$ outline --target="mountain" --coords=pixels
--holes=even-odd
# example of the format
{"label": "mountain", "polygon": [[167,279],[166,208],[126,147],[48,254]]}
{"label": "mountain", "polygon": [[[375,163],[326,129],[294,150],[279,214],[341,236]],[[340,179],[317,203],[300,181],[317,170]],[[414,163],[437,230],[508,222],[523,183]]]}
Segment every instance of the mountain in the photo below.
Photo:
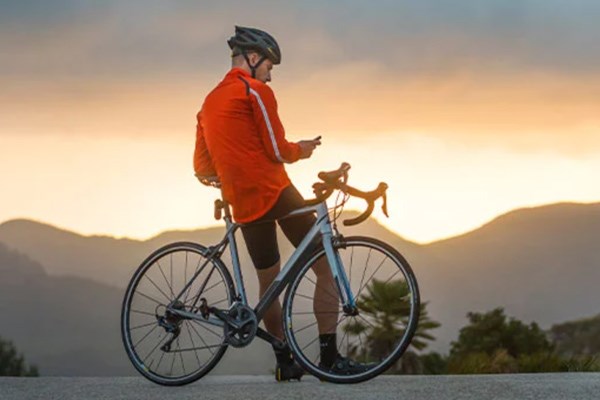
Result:
{"label": "mountain", "polygon": [[[118,239],[106,236],[84,236],[35,221],[19,219],[0,224],[0,312],[16,324],[0,324],[0,336],[13,340],[30,362],[38,365],[42,375],[129,375],[135,373],[125,354],[120,338],[119,319],[124,290],[138,265],[156,248],[175,241],[194,241],[207,244],[216,244],[224,234],[224,228],[214,228],[189,231],[168,231],[145,241]],[[263,374],[273,368],[273,355],[269,345],[259,340],[243,350],[230,349],[213,373],[239,374]],[[238,234],[240,256],[250,302],[256,302],[258,290],[252,264]],[[397,243],[405,242],[373,221],[362,224],[362,233],[377,235],[377,231]],[[291,245],[281,235],[279,242],[284,256],[292,251]],[[223,260],[230,266],[230,256],[226,255]]]}
{"label": "mountain", "polygon": [[[11,340],[24,355],[27,363],[37,365],[42,376],[106,376],[137,375],[126,355],[120,336],[120,311],[124,290],[78,277],[54,276],[45,273],[41,265],[24,255],[9,249],[0,242],[0,312],[2,319],[0,326],[0,338]],[[213,373],[230,374],[263,374],[273,367],[274,359],[270,346],[260,341],[256,341],[243,350],[229,350]]]}
{"label": "mountain", "polygon": [[0,225],[0,241],[8,246],[26,254],[32,259],[42,264],[48,273],[52,275],[70,275],[90,279],[111,285],[124,287],[135,266],[141,260],[135,257],[139,254],[148,254],[151,250],[151,245],[139,241],[127,239],[116,239],[105,236],[84,236],[48,225],[33,221],[20,219],[6,222]]}
{"label": "mountain", "polygon": [[423,249],[427,254],[427,260],[421,268],[417,268],[424,298],[430,301],[432,316],[443,323],[436,335],[443,339],[455,337],[457,330],[466,323],[465,311],[486,311],[498,306],[503,306],[509,315],[528,321],[536,321],[546,329],[558,322],[597,314],[600,301],[600,292],[597,288],[600,277],[600,253],[597,248],[600,241],[600,204],[577,204],[564,203],[512,211],[467,234],[430,244]]}
{"label": "mountain", "polygon": [[[179,230],[165,232],[147,240],[116,239],[108,236],[84,236],[49,225],[29,220],[17,219],[0,224],[0,242],[27,255],[43,265],[45,270],[51,275],[65,275],[81,277],[122,288],[126,287],[134,271],[150,253],[162,246],[175,241],[193,241],[209,246],[217,243],[222,239],[225,232],[224,228],[213,228],[183,231]],[[387,241],[399,248],[414,248],[420,246],[402,239],[373,220],[369,220],[362,224],[347,230],[346,232],[377,237]],[[254,269],[244,246],[240,231],[236,235],[242,268],[245,274],[254,274]],[[280,231],[278,238],[283,258],[291,253],[292,247]],[[224,261],[231,266],[229,253],[225,252]],[[247,282],[253,291],[256,285],[253,279]],[[352,212],[347,217],[356,216]]]}
{"label": "mountain", "polygon": [[[341,228],[344,234],[374,236],[395,246],[410,262],[417,276],[423,301],[427,301],[431,317],[443,326],[432,333],[439,339],[430,348],[447,352],[450,341],[456,339],[458,330],[466,324],[467,311],[486,311],[499,306],[505,307],[507,315],[527,321],[535,321],[548,330],[555,323],[596,315],[600,297],[597,285],[600,280],[600,254],[597,250],[600,236],[600,204],[577,204],[564,203],[512,211],[467,234],[425,245],[408,242],[372,220],[351,228]],[[105,340],[111,351],[103,348],[97,353],[112,355],[103,361],[100,357],[90,369],[97,375],[127,373],[130,369],[120,342],[118,320],[124,288],[139,263],[155,249],[167,243],[182,240],[211,244],[217,243],[225,231],[221,228],[166,232],[144,241],[97,236],[83,236],[41,223],[25,220],[14,220],[0,224],[0,241],[28,257],[3,249],[7,260],[0,265],[0,301],[5,310],[8,304],[22,304],[9,307],[11,311],[11,337],[4,334],[6,324],[0,324],[0,335],[13,340],[25,351],[30,348],[52,367],[46,371],[61,371],[58,366],[82,362]],[[37,332],[38,320],[64,318],[62,310],[74,307],[70,301],[95,312],[94,317],[78,314],[76,319],[81,325],[68,330],[53,331],[52,337],[60,336],[78,346],[60,348],[53,358],[44,352],[46,336],[37,336],[22,347],[20,340]],[[227,373],[263,373],[273,366],[269,348],[259,340],[246,349],[229,351],[220,370]],[[256,302],[256,279],[240,235],[237,236],[250,302]],[[26,301],[32,293],[47,296],[39,301],[48,315],[36,315],[35,305]],[[21,279],[21,286],[9,293],[5,286],[10,280]],[[283,258],[292,250],[287,240],[280,236]],[[119,366],[109,364],[120,357]],[[81,344],[81,336],[92,338]],[[80,292],[77,286],[86,287],[85,291]],[[101,333],[95,336],[92,330],[97,330]],[[8,264],[12,272],[5,272]]]}
{"label": "mountain", "polygon": [[67,375],[99,375],[114,371],[119,374],[127,373],[130,368],[122,362],[122,357],[117,352],[119,345],[118,341],[105,339],[112,337],[120,316],[113,311],[119,308],[123,290],[75,277],[55,277],[47,275],[40,264],[0,244],[0,312],[2,319],[0,326],[0,336],[12,340],[18,349],[23,352],[28,363],[37,364],[42,374]]}

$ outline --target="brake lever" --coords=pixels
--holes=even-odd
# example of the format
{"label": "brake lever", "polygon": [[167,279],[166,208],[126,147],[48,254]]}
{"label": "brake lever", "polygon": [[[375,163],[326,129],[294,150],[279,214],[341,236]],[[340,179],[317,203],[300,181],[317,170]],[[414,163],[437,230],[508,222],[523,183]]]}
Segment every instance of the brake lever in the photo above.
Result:
{"label": "brake lever", "polygon": [[216,220],[220,220],[222,217],[222,210],[224,206],[223,201],[219,199],[218,199],[214,201],[214,217]]}

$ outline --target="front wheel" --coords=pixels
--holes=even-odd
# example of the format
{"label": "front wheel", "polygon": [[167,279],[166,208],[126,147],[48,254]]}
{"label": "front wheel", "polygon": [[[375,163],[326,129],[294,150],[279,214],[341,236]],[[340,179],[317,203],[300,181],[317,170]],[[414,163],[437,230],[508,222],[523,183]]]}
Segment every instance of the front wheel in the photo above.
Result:
{"label": "front wheel", "polygon": [[[122,338],[127,353],[135,368],[146,378],[157,383],[170,386],[187,384],[198,379],[210,371],[222,357],[227,347],[223,328],[210,323],[210,319],[202,316],[200,304],[226,309],[234,301],[235,293],[230,274],[220,259],[207,259],[208,250],[199,244],[184,242],[168,244],[154,252],[139,267],[128,286],[123,303],[121,321]],[[192,317],[182,317],[177,310],[192,313]]]}
{"label": "front wheel", "polygon": [[356,303],[355,307],[344,306],[339,299],[338,290],[331,284],[328,261],[323,248],[315,252],[291,283],[286,293],[284,305],[284,327],[286,338],[298,361],[307,371],[323,380],[338,383],[358,383],[372,378],[393,367],[408,347],[416,329],[419,317],[420,298],[416,279],[409,264],[399,252],[389,245],[376,239],[365,237],[349,237],[336,240],[334,248],[344,269],[348,284]]}

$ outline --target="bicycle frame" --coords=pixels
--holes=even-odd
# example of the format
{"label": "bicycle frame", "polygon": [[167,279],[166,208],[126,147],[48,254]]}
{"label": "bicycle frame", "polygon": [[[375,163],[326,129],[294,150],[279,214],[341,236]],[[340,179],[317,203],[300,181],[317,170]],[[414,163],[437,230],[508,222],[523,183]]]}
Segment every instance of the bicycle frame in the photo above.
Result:
{"label": "bicycle frame", "polygon": [[[311,244],[320,233],[323,247],[337,287],[338,292],[343,306],[355,307],[356,303],[338,253],[333,248],[333,232],[326,202],[322,202],[316,205],[303,207],[292,212],[281,218],[288,218],[309,213],[317,213],[317,220],[292,254],[254,309],[258,322],[262,320],[264,314],[271,304],[283,291],[303,265],[300,261],[309,261],[305,258],[310,256]],[[222,241],[215,246],[210,247],[204,263],[191,278],[174,301],[175,302],[184,294],[204,268],[213,258],[221,255],[229,244],[233,267],[236,295],[239,302],[249,307],[241,270],[235,233],[242,225],[232,222],[229,206],[226,202],[224,206],[226,226],[226,234]],[[211,318],[207,320],[194,313],[182,310],[171,309],[171,311],[187,318],[192,318],[200,322],[206,322],[213,325],[223,326],[223,321]],[[194,302],[194,307],[204,287],[199,288],[198,294]]]}
{"label": "bicycle frame", "polygon": [[[300,261],[308,261],[307,257],[311,255],[309,246],[318,235],[321,234],[321,239],[342,303],[345,305],[355,306],[355,301],[348,282],[348,279],[342,266],[338,253],[334,251],[333,244],[333,232],[326,203],[322,202],[314,206],[305,207],[294,211],[282,218],[287,218],[308,213],[317,213],[317,219],[315,223],[287,261],[254,309],[258,319],[260,320],[273,301],[277,298],[296,275],[296,274],[303,265]],[[245,290],[242,280],[236,283],[242,292]],[[235,268],[239,269],[239,265]]]}

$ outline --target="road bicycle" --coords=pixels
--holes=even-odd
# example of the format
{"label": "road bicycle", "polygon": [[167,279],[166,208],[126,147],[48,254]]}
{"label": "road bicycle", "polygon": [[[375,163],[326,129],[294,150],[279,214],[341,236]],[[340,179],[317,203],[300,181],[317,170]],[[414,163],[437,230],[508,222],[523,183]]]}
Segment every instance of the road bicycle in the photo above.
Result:
{"label": "road bicycle", "polygon": [[[352,196],[367,200],[367,210],[357,217],[343,221],[345,226],[360,224],[372,214],[376,200],[383,198],[382,211],[387,215],[386,183],[382,183],[372,192],[364,192],[347,184],[349,164],[343,163],[339,170],[318,173],[321,181],[313,185],[315,199],[307,200],[304,207],[292,212],[284,218],[310,213],[316,214],[316,222],[289,258],[258,304],[252,308],[248,302],[240,265],[235,234],[241,225],[233,222],[229,204],[221,199],[215,201],[215,219],[225,218],[226,231],[222,241],[210,247],[190,242],[171,243],[155,251],[136,270],[127,288],[122,305],[121,332],[126,351],[135,368],[147,379],[162,385],[184,385],[199,379],[216,366],[229,346],[236,348],[247,346],[257,337],[270,343],[278,349],[286,345],[259,326],[266,310],[285,291],[282,308],[285,339],[296,361],[308,372],[322,380],[337,383],[356,383],[370,379],[384,372],[394,365],[409,346],[418,324],[420,303],[417,281],[408,262],[395,248],[375,238],[358,236],[344,237],[338,230],[337,221],[347,200]],[[335,292],[327,291],[330,317],[335,322],[337,353],[361,368],[342,370],[320,363],[319,318],[325,317],[316,309],[314,296],[317,282],[313,268],[321,260],[326,260],[334,280]],[[233,280],[222,258],[228,246],[231,254]],[[339,191],[334,206],[328,209],[327,200],[334,191]]]}

